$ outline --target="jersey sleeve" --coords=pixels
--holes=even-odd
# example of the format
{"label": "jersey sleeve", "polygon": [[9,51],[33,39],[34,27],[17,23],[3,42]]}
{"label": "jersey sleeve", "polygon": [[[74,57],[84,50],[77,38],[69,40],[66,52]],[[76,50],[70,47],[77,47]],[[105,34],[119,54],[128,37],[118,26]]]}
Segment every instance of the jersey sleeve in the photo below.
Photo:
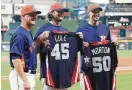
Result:
{"label": "jersey sleeve", "polygon": [[48,53],[40,53],[40,78],[46,78],[46,54]]}
{"label": "jersey sleeve", "polygon": [[84,33],[84,31],[81,25],[76,31],[77,32],[82,32],[83,36],[83,41],[86,42],[87,42],[87,38],[85,37],[87,37]]}
{"label": "jersey sleeve", "polygon": [[40,35],[41,34],[45,31],[44,27],[42,26],[40,27],[38,28],[40,29],[38,29],[36,34],[34,38],[34,41],[38,40],[37,39]]}
{"label": "jersey sleeve", "polygon": [[[36,42],[40,35],[45,31],[45,27],[42,25],[43,26],[39,27],[34,38],[35,43]],[[41,48],[37,46],[37,52],[40,52]]]}
{"label": "jersey sleeve", "polygon": [[22,55],[24,50],[24,39],[21,35],[17,35],[13,37],[11,41],[11,45],[12,44],[10,48],[10,53],[13,59],[20,58],[21,58]]}

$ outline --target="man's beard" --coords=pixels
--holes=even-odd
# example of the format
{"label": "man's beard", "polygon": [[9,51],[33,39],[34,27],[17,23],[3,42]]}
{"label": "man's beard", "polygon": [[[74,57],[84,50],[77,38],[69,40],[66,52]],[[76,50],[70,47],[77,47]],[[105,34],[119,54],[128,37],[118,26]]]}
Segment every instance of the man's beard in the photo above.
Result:
{"label": "man's beard", "polygon": [[36,24],[36,21],[31,21],[31,24],[34,25]]}
{"label": "man's beard", "polygon": [[57,22],[61,22],[63,20],[59,18],[55,20],[59,21]]}
{"label": "man's beard", "polygon": [[54,19],[56,22],[60,22],[64,19],[63,18],[56,16],[58,17],[54,17]]}
{"label": "man's beard", "polygon": [[94,21],[99,21],[99,16],[101,15],[98,14],[96,15],[94,15],[93,18]]}
{"label": "man's beard", "polygon": [[94,21],[99,21],[99,18],[93,18]]}
{"label": "man's beard", "polygon": [[36,23],[36,21],[31,21],[26,24],[30,27],[31,27],[35,25]]}

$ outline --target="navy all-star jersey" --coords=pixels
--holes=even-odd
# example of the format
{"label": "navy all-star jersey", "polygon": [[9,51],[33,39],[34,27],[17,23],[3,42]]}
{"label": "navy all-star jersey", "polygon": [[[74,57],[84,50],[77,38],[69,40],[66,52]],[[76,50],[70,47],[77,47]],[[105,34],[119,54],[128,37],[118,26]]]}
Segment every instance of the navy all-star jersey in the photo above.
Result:
{"label": "navy all-star jersey", "polygon": [[36,45],[33,40],[33,38],[30,31],[27,30],[21,26],[17,28],[10,41],[10,63],[11,67],[15,68],[14,67],[12,60],[17,59],[21,59],[21,60],[24,70],[30,70],[28,69],[35,71],[37,67],[37,60],[36,53],[37,55],[36,49]]}
{"label": "navy all-star jersey", "polygon": [[78,81],[79,81],[79,76],[77,54],[79,50],[80,44],[82,42],[78,42],[80,41],[76,34],[72,32],[62,31],[61,32],[56,30],[51,32],[49,38],[48,38],[50,46],[49,44],[49,46],[51,51],[48,52],[46,56],[46,81],[47,85],[48,85],[54,88],[58,88],[58,89],[71,87],[72,85]]}
{"label": "navy all-star jersey", "polygon": [[113,43],[110,43],[110,41],[106,40],[98,42],[91,42],[89,46],[90,47],[84,47],[83,50],[83,55],[84,53],[82,60],[83,60],[82,69],[85,73],[84,79],[85,89],[86,90],[115,90],[115,75],[114,77],[115,70],[117,66],[118,62],[117,56],[116,47]]}
{"label": "navy all-star jersey", "polygon": [[[62,26],[58,26],[52,25],[52,24],[48,22],[49,23],[46,23],[39,27],[39,29],[38,29],[36,34],[34,38],[35,41],[39,38],[40,34],[41,34],[45,31],[51,31],[55,30],[62,31],[67,31],[67,29],[66,29]],[[43,53],[43,43],[41,43],[40,47],[37,47],[38,51],[40,51],[40,78],[45,78],[46,76],[46,61],[45,63],[46,59],[45,61],[45,55]]]}

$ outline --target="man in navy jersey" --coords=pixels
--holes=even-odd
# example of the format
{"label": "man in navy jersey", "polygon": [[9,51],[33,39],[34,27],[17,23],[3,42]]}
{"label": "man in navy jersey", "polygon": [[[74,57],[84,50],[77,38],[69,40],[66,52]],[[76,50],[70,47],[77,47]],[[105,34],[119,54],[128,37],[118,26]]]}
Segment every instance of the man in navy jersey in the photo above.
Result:
{"label": "man in navy jersey", "polygon": [[[88,9],[89,21],[86,23],[85,23],[78,28],[77,31],[78,32],[82,32],[83,34],[83,42],[84,40],[83,45],[86,47],[88,47],[90,42],[96,42],[106,40],[111,40],[109,28],[105,25],[100,22],[99,20],[100,16],[100,11],[101,13],[102,9],[99,5],[94,4],[90,4],[88,7]],[[85,88],[84,78],[84,74],[82,73],[85,73],[81,68],[80,72],[81,70],[81,79],[82,77],[81,81],[82,80],[80,84],[81,84],[81,90],[89,90]],[[82,64],[82,61],[81,62]]]}
{"label": "man in navy jersey", "polygon": [[[38,40],[39,42],[39,40],[44,41],[36,46],[38,46],[38,50],[40,53],[40,63],[41,61],[40,70],[40,77],[42,84],[42,89],[45,90],[56,90],[56,87],[47,86],[45,83],[47,82],[45,80],[46,76],[46,56],[42,53],[44,53],[43,50],[43,48],[42,48],[45,44],[45,46],[47,45],[48,47],[49,41],[47,39],[49,36],[49,32],[50,32],[54,30],[62,32],[62,31],[66,32],[65,31],[67,32],[68,30],[64,28],[61,24],[61,22],[64,18],[64,13],[69,11],[67,10],[69,9],[65,9],[60,3],[55,3],[51,5],[51,8],[49,14],[48,12],[48,16],[49,22],[41,26],[38,30],[34,39],[34,40]],[[71,87],[69,86],[67,87],[66,85],[66,88],[62,87],[58,87],[57,90],[68,90],[68,87]],[[57,47],[58,51],[60,48],[61,47]],[[50,44],[52,45],[52,41]],[[45,51],[49,51],[47,50],[45,49]],[[45,35],[46,33],[46,37]]]}
{"label": "man in navy jersey", "polygon": [[21,25],[17,28],[10,41],[10,64],[12,68],[12,71],[10,73],[9,78],[11,89],[12,90],[34,90],[35,88],[35,77],[37,65],[37,60],[36,56],[37,54],[36,49],[36,45],[33,40],[33,38],[30,31],[31,31],[31,27],[35,25],[37,13],[38,14],[42,13],[40,11],[36,11],[33,5],[25,5],[21,10]]}

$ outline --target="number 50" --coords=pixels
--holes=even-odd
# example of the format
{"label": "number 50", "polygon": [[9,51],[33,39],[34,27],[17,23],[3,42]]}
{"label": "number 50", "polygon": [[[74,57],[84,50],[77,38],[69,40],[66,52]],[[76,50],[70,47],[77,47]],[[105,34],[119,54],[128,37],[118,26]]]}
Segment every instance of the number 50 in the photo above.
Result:
{"label": "number 50", "polygon": [[105,56],[103,57],[93,57],[92,59],[92,63],[94,67],[93,70],[94,73],[98,72],[102,72],[102,70],[107,71],[109,71],[111,68],[111,60],[110,56]]}

